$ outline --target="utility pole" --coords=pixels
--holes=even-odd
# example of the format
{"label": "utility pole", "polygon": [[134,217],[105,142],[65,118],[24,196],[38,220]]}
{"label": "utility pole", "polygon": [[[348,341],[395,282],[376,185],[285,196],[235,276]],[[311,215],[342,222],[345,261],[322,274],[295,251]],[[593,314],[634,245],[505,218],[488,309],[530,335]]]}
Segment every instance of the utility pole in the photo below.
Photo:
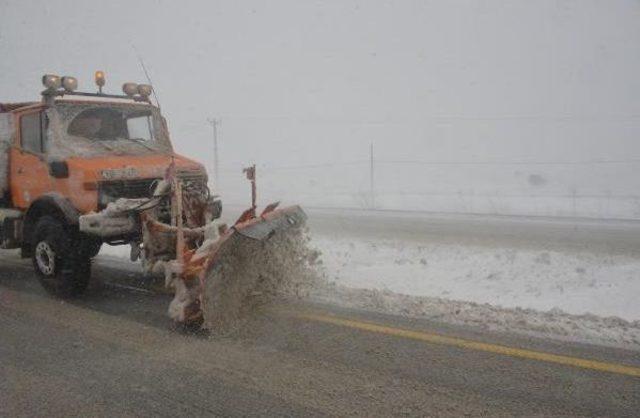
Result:
{"label": "utility pole", "polygon": [[218,126],[221,120],[214,118],[208,118],[207,121],[212,126],[213,130],[213,137],[214,145],[213,143],[214,157],[214,174],[215,178],[214,180],[215,184],[219,184],[219,170],[218,147]]}
{"label": "utility pole", "polygon": [[370,145],[370,207],[371,209],[375,209],[375,205],[374,172],[374,149],[373,142],[371,142]]}

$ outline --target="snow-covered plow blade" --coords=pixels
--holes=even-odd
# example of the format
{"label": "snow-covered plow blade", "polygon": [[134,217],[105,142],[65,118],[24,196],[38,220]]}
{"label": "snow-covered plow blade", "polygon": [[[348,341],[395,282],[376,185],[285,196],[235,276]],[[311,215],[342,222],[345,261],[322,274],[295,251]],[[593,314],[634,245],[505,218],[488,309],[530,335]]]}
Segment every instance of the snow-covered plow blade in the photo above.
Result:
{"label": "snow-covered plow blade", "polygon": [[249,312],[257,305],[273,296],[281,286],[287,286],[295,282],[295,275],[302,274],[306,244],[302,232],[307,217],[299,205],[276,210],[270,205],[266,210],[272,210],[257,217],[239,222],[222,235],[218,244],[209,255],[202,274],[202,288],[201,304],[204,327],[213,330],[226,330]]}

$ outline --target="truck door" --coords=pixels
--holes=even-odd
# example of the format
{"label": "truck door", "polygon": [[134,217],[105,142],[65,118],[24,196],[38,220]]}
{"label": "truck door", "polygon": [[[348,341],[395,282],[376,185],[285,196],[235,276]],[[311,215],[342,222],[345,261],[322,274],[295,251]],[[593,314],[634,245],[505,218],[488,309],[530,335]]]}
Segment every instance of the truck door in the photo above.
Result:
{"label": "truck door", "polygon": [[17,135],[16,142],[12,148],[10,158],[10,182],[11,194],[14,206],[23,209],[28,208],[33,201],[42,194],[51,191],[51,180],[45,155],[46,151],[48,119],[43,109],[39,108],[19,115],[17,123]]}

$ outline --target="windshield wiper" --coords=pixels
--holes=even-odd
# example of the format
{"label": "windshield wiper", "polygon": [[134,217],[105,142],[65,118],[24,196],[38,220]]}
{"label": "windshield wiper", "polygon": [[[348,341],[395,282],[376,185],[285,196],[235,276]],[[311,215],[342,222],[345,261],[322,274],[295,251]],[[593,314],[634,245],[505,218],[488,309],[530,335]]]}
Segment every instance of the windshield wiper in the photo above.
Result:
{"label": "windshield wiper", "polygon": [[92,140],[89,142],[96,144],[94,143],[99,143],[102,147],[106,148],[109,151],[114,151],[114,148],[113,148],[106,143],[105,141],[101,140],[94,140],[96,139]]}
{"label": "windshield wiper", "polygon": [[147,144],[147,140],[143,138],[129,138],[129,140],[133,141],[143,146],[149,150],[154,151],[155,151],[155,149]]}

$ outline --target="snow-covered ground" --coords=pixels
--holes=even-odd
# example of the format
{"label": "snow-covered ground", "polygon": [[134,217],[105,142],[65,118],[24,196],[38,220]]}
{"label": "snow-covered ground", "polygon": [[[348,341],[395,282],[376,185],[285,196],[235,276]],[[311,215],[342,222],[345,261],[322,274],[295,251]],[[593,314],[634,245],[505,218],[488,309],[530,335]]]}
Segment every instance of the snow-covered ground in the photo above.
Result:
{"label": "snow-covered ground", "polygon": [[313,299],[347,307],[420,318],[496,331],[514,332],[540,337],[613,346],[640,351],[640,280],[640,259],[623,255],[599,255],[587,251],[573,252],[425,243],[316,236],[312,242],[323,254],[324,270],[330,284],[329,289],[321,289],[311,295]]}
{"label": "snow-covered ground", "polygon": [[640,350],[640,225],[635,222],[599,222],[595,220],[511,217],[473,217],[441,214],[343,211],[310,211],[312,243],[322,254],[323,269],[331,287],[312,295],[316,299],[349,307],[431,319],[444,322],[559,339],[610,345]]}
{"label": "snow-covered ground", "polygon": [[631,321],[640,320],[640,259],[625,255],[599,254],[588,251],[552,251],[544,249],[507,248],[408,241],[328,237],[314,236],[313,243],[323,254],[322,259],[330,281],[351,288],[386,290],[404,295],[436,297],[513,308],[535,309],[541,311],[558,310],[577,315],[590,313],[601,316],[615,316]]}

